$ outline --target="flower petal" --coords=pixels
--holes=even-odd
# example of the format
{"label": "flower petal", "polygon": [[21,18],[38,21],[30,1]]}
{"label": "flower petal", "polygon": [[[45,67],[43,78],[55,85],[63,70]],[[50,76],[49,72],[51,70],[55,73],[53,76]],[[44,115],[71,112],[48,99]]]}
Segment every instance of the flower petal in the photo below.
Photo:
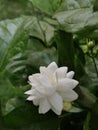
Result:
{"label": "flower petal", "polygon": [[57,69],[55,73],[55,74],[57,78],[57,80],[60,79],[65,78],[66,74],[66,73],[68,69],[67,67],[61,67]]}
{"label": "flower petal", "polygon": [[28,77],[29,81],[32,82],[36,83],[36,79],[35,81],[36,77],[40,76],[40,73],[35,73],[37,74],[33,74]]}
{"label": "flower petal", "polygon": [[36,87],[36,91],[37,90],[41,93],[45,95],[50,96],[56,91],[56,86],[54,86],[51,84],[51,80],[49,83],[49,80],[46,78],[48,77],[42,76],[39,77],[39,81],[41,85],[41,86]]}
{"label": "flower petal", "polygon": [[48,77],[44,75],[40,75],[38,78],[39,81],[42,86],[47,87],[51,86],[51,83]]}
{"label": "flower petal", "polygon": [[63,91],[61,92],[68,90],[68,89],[72,89],[76,87],[78,85],[78,81],[73,79],[65,78],[66,79],[62,79],[58,81],[57,91],[58,90],[59,91]]}
{"label": "flower petal", "polygon": [[37,88],[34,94],[34,95],[36,98],[37,99],[43,98],[45,96],[39,91],[37,91]]}
{"label": "flower petal", "polygon": [[30,96],[26,99],[29,101],[33,101],[34,98],[35,100],[35,96]]}
{"label": "flower petal", "polygon": [[33,99],[33,104],[36,106],[40,105],[39,104],[39,99]]}
{"label": "flower petal", "polygon": [[58,67],[56,63],[54,62],[53,62],[49,64],[47,68],[51,73],[54,73]]}
{"label": "flower petal", "polygon": [[53,73],[45,67],[40,67],[40,71],[41,75],[42,75],[48,79],[50,84],[51,82],[53,77]]}
{"label": "flower petal", "polygon": [[41,74],[45,74],[45,76],[47,72],[47,68],[43,66],[40,67],[40,72]]}
{"label": "flower petal", "polygon": [[74,75],[74,71],[71,71],[67,73],[66,76],[67,78],[71,78],[72,79]]}
{"label": "flower petal", "polygon": [[68,90],[68,92],[67,90],[65,94],[65,92],[61,92],[60,94],[62,97],[64,101],[73,101],[77,99],[78,98],[78,94],[72,90]]}
{"label": "flower petal", "polygon": [[31,75],[27,78],[29,78],[29,84],[34,88],[39,85],[38,77],[41,75],[38,73],[35,74]]}
{"label": "flower petal", "polygon": [[37,86],[39,87],[36,87],[37,92],[41,94],[40,95],[46,96],[50,96],[54,94],[53,93],[56,91],[56,87],[51,86],[49,87],[45,86],[47,87],[41,86]]}
{"label": "flower petal", "polygon": [[58,115],[60,115],[62,111],[63,107],[63,101],[61,96],[57,93],[54,94],[54,95],[48,98],[49,101],[51,105],[51,109]]}
{"label": "flower petal", "polygon": [[29,90],[24,93],[25,94],[32,95],[33,91],[34,90]]}
{"label": "flower petal", "polygon": [[50,105],[48,101],[46,100],[48,99],[41,99],[39,105],[39,113],[43,113],[43,114],[49,111],[50,109]]}

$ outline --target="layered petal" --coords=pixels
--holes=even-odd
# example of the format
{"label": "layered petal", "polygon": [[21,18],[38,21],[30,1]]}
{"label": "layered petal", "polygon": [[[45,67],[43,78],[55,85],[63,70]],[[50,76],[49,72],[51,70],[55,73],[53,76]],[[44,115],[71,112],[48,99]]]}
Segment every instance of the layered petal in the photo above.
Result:
{"label": "layered petal", "polygon": [[29,78],[29,84],[34,88],[39,85],[39,80],[38,79],[40,75],[40,73],[36,73],[36,74],[31,75],[27,78]]}
{"label": "layered petal", "polygon": [[35,96],[30,96],[26,99],[29,101],[33,101],[31,100],[35,99]]}
{"label": "layered petal", "polygon": [[78,84],[78,81],[73,79],[65,78],[66,79],[62,79],[58,81],[57,90],[60,91],[66,92],[67,90],[75,88]]}
{"label": "layered petal", "polygon": [[40,75],[38,78],[39,81],[42,86],[47,87],[51,86],[51,84],[50,80],[47,76],[43,75]]}
{"label": "layered petal", "polygon": [[46,77],[42,75],[41,75],[36,79],[39,81],[39,85],[38,86],[37,85],[35,89],[40,93],[46,96],[51,96],[56,90],[56,86],[54,86],[51,84],[51,80],[50,80]]}
{"label": "layered petal", "polygon": [[71,71],[67,73],[66,76],[67,78],[71,78],[72,79],[74,75],[74,71]]}
{"label": "layered petal", "polygon": [[49,64],[47,68],[51,73],[54,73],[58,67],[56,63],[54,62],[53,62]]}
{"label": "layered petal", "polygon": [[40,73],[48,78],[50,78],[52,73],[45,67],[40,67]]}
{"label": "layered petal", "polygon": [[27,91],[26,90],[25,94],[32,95],[32,94],[34,90],[32,89]]}
{"label": "layered petal", "polygon": [[40,99],[39,104],[39,113],[43,113],[43,114],[49,111],[51,107],[49,103],[45,97],[44,99]]}
{"label": "layered petal", "polygon": [[66,77],[66,75],[68,68],[66,67],[61,67],[57,69],[55,73],[57,80],[59,80]]}
{"label": "layered petal", "polygon": [[72,102],[73,101],[77,99],[78,98],[78,94],[72,90],[68,90],[65,92],[60,92],[60,94],[62,97],[64,101]]}
{"label": "layered petal", "polygon": [[28,77],[29,81],[36,84],[36,78],[40,76],[40,73],[35,73],[37,74],[33,74]]}
{"label": "layered petal", "polygon": [[39,104],[39,99],[33,99],[33,104],[36,106],[40,105]]}
{"label": "layered petal", "polygon": [[48,98],[49,101],[51,105],[51,109],[58,115],[60,115],[62,111],[63,107],[63,101],[61,96],[57,93],[54,94],[54,95]]}

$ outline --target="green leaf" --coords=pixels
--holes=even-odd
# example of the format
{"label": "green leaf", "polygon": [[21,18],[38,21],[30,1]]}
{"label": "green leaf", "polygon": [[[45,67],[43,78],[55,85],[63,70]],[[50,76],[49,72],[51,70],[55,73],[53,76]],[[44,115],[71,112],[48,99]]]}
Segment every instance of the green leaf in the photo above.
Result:
{"label": "green leaf", "polygon": [[[0,22],[0,64],[0,73],[2,73],[2,74],[6,72],[8,73],[8,76],[13,84],[14,84],[14,86],[22,85],[26,84],[27,76],[29,74],[34,72],[36,71],[31,71],[31,67],[33,66],[36,68],[37,68],[41,65],[45,65],[49,64],[52,60],[55,60],[56,54],[56,50],[55,48],[49,49],[45,47],[46,46],[50,46],[52,42],[51,41],[54,35],[54,28],[47,23],[42,21],[38,21],[38,19],[34,17],[31,17],[26,16],[18,18],[11,20],[5,20]],[[32,39],[31,37],[33,37],[33,40],[31,41],[30,46],[32,46],[32,50],[29,46],[29,42],[28,41]],[[45,45],[44,47],[43,43],[45,43]],[[37,39],[37,43],[36,41],[35,39]],[[34,65],[31,64],[33,63]],[[39,51],[40,49],[40,53]]]}
{"label": "green leaf", "polygon": [[91,129],[89,130],[97,130],[98,128],[98,98],[97,100],[93,107],[91,115],[90,126]]}
{"label": "green leaf", "polygon": [[82,8],[88,8],[93,6],[94,2],[94,0],[84,0],[86,1],[80,0],[75,1],[77,0],[63,0],[61,5],[59,9],[61,11],[68,10],[72,10]]}
{"label": "green leaf", "polygon": [[24,90],[25,92],[28,88],[28,86],[20,87],[14,87],[10,81],[6,76],[5,78],[5,74],[4,76],[0,76],[0,97],[1,105],[0,103],[1,107],[1,112],[2,116],[6,115],[21,105],[21,100],[18,100],[24,97]]}
{"label": "green leaf", "polygon": [[98,29],[93,31],[89,34],[89,37],[92,39],[98,40]]}
{"label": "green leaf", "polygon": [[94,12],[88,19],[86,25],[86,26],[90,26],[88,27],[92,26],[95,27],[95,30],[97,26],[98,28],[98,18],[97,20],[98,16],[98,12]]}
{"label": "green leaf", "polygon": [[[30,66],[37,68],[38,70],[40,66],[45,66],[46,65],[47,66],[50,62],[55,61],[57,62],[57,52],[55,48],[55,47],[46,48],[46,47],[42,45],[40,41],[37,39],[32,38],[29,40],[28,49],[29,49],[27,63],[28,65],[32,65]],[[33,70],[32,68],[32,72],[33,74]]]}
{"label": "green leaf", "polygon": [[65,11],[56,13],[54,16],[54,18],[56,18],[60,24],[61,28],[62,29],[68,32],[76,33],[76,32],[80,31],[84,28],[86,23],[88,19],[92,14],[92,9],[90,8],[87,8],[83,9],[78,9]]}
{"label": "green leaf", "polygon": [[88,111],[87,115],[84,125],[83,130],[90,130],[89,126],[91,115],[90,111],[89,113]]}
{"label": "green leaf", "polygon": [[30,0],[33,4],[34,6],[41,10],[41,11],[46,13],[50,15],[54,14],[56,12],[68,10],[72,10],[82,8],[89,8],[93,7],[94,1],[96,0],[84,0],[86,1],[80,0],[75,1],[77,0],[55,0],[51,1],[53,0],[48,0],[43,2],[43,0],[36,0],[38,1],[34,0]]}
{"label": "green leaf", "polygon": [[60,25],[60,28],[65,31],[67,32],[76,33],[77,33],[83,36],[83,38],[85,34],[85,37],[94,38],[98,37],[93,35],[97,35],[98,31],[97,33],[98,27],[98,19],[97,21],[98,16],[98,12],[93,12],[92,8],[81,8],[79,9],[70,10],[58,12],[52,17],[55,18],[56,18]]}
{"label": "green leaf", "polygon": [[34,21],[32,25],[32,28],[30,28],[30,35],[37,38],[42,40],[44,43],[44,44],[49,45],[51,45],[51,42],[54,36],[54,34],[55,28],[49,24],[47,23],[49,22],[42,21],[35,17],[33,19]]}
{"label": "green leaf", "polygon": [[[22,45],[23,49],[24,47],[24,41],[23,41],[25,38],[25,42],[28,38],[28,34],[26,34],[26,28],[28,28],[29,24],[30,26],[32,22],[30,22],[32,19],[32,17],[20,17],[22,18],[18,18],[13,20],[9,20],[1,21],[0,24],[0,72],[3,69],[8,61],[9,57],[11,57],[11,55],[15,55],[17,52],[18,54],[20,50],[21,53],[21,50],[18,49],[21,49],[18,47]],[[17,48],[16,46],[17,44]]]}
{"label": "green leaf", "polygon": [[84,111],[82,109],[78,107],[72,106],[72,107],[68,112],[74,113],[78,113]]}
{"label": "green leaf", "polygon": [[2,98],[1,101],[1,105],[3,117],[4,116],[8,114],[15,109],[21,105],[21,103],[18,98],[14,97],[13,98],[7,99]]}
{"label": "green leaf", "polygon": [[[49,112],[46,114],[39,114],[38,112],[38,108],[34,106],[33,105],[32,103],[24,102],[24,104],[20,107],[14,110],[6,116],[4,117],[4,121],[5,125],[10,127],[11,128],[15,128],[13,127],[19,128],[23,128],[25,126],[28,130],[28,126],[29,127],[36,130],[53,130],[58,129],[59,122],[58,118],[54,113],[50,112]],[[55,125],[50,125],[53,124]]]}
{"label": "green leaf", "polygon": [[[11,72],[15,73],[21,70],[24,70],[26,66],[27,50],[29,35],[39,39],[40,40],[42,40],[45,44],[50,45],[51,45],[51,41],[54,35],[54,28],[47,23],[42,21],[38,21],[38,19],[34,17],[28,17],[24,16],[26,17],[21,17],[13,20],[9,20],[1,21],[0,24],[0,70],[2,70],[1,73],[4,69],[5,71],[5,66],[7,70],[11,68],[12,70]],[[40,44],[42,44],[41,42]],[[7,68],[6,66],[7,64]]]}
{"label": "green leaf", "polygon": [[98,1],[96,0],[95,0],[94,5],[94,11],[98,11]]}
{"label": "green leaf", "polygon": [[30,0],[33,4],[34,6],[38,8],[42,11],[50,15],[54,13],[59,5],[59,2],[60,4],[61,0],[45,0],[43,3],[43,0]]}
{"label": "green leaf", "polygon": [[82,86],[78,87],[80,86],[78,86],[77,90],[79,94],[79,96],[78,100],[77,100],[79,104],[85,108],[87,108],[92,109],[92,108],[95,103],[97,98],[96,97],[93,93],[92,93],[86,88]]}

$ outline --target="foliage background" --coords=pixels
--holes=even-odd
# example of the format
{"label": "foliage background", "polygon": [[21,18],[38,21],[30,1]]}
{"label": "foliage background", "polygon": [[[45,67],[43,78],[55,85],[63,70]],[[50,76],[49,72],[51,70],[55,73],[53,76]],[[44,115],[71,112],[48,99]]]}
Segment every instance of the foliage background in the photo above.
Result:
{"label": "foliage background", "polygon": [[[55,1],[48,0],[43,2],[43,0],[31,0],[31,2],[26,0],[0,0],[0,12],[2,12],[0,15],[0,79],[0,129],[3,130],[58,130],[75,130],[97,130],[98,126],[98,77],[96,67],[98,71],[98,8],[98,4],[97,0],[68,0],[53,0]],[[28,79],[28,75],[38,72],[39,66],[44,65],[48,65],[52,61],[56,61],[59,66],[67,65],[69,68],[69,70],[74,70],[76,74],[75,78],[80,81],[80,86],[76,90],[80,96],[78,100],[74,105],[82,109],[82,111],[78,111],[77,109],[73,109],[74,112],[63,112],[61,117],[58,118],[54,113],[50,112],[44,115],[39,115],[36,107],[26,101],[26,96],[24,95],[24,91],[28,90],[30,86],[27,84]],[[95,43],[91,49],[88,45],[89,41],[94,41]],[[92,59],[89,55],[93,56]]]}

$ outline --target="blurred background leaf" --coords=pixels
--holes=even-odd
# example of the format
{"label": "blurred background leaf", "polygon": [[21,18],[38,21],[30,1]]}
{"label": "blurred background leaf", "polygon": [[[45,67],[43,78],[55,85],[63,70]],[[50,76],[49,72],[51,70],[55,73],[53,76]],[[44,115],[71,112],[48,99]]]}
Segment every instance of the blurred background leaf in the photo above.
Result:
{"label": "blurred background leaf", "polygon": [[0,16],[0,20],[4,19],[2,20],[7,19],[12,19],[17,17],[21,17],[20,16],[25,14],[26,15],[32,15],[33,14],[32,7],[32,6],[29,0],[13,0],[15,1],[11,0],[0,0],[0,12],[2,12]]}
{"label": "blurred background leaf", "polygon": [[37,7],[37,8],[46,13],[50,15],[51,15],[56,11],[58,7],[61,2],[61,0],[53,0],[55,1],[48,0],[43,2],[43,0],[36,0],[38,1],[34,0],[29,0],[32,2],[33,6]]}

